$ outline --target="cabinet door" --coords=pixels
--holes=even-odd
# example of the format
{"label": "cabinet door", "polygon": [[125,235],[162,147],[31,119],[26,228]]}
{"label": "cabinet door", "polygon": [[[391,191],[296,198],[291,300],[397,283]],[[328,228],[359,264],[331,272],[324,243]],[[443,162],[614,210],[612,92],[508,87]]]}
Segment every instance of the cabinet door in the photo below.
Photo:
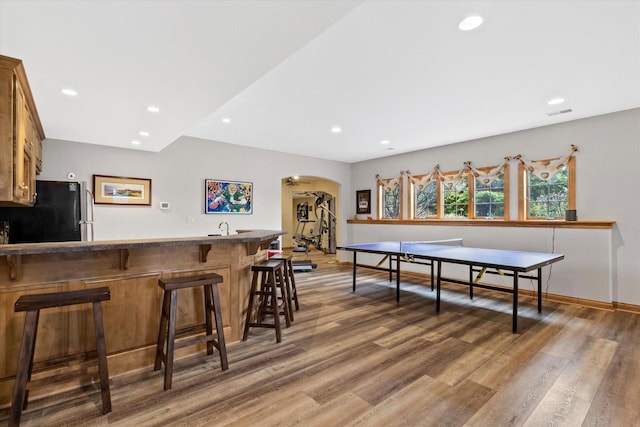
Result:
{"label": "cabinet door", "polygon": [[18,81],[16,81],[15,116],[14,163],[14,194],[16,202],[27,204],[32,204],[35,191],[35,165],[33,157],[33,142],[29,140],[30,127],[29,124],[29,114],[25,96],[23,91]]}

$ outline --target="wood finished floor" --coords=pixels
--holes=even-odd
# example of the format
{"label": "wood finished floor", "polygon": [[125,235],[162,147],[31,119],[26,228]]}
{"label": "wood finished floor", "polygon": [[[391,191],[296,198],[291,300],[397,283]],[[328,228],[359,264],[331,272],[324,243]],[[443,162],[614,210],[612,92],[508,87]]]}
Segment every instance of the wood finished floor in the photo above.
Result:
{"label": "wood finished floor", "polygon": [[[113,412],[102,417],[99,390],[94,387],[32,401],[22,417],[22,426],[101,425],[132,426],[288,426],[640,426],[640,316],[622,312],[611,312],[544,301],[542,314],[538,314],[533,299],[521,298],[519,334],[511,334],[511,295],[479,291],[471,302],[462,286],[450,285],[443,290],[441,314],[435,314],[434,294],[417,279],[404,276],[400,304],[395,303],[395,289],[384,273],[359,269],[358,291],[351,293],[351,268],[334,264],[332,255],[313,254],[318,270],[296,273],[301,307],[291,327],[283,330],[283,343],[276,344],[273,330],[251,329],[248,341],[228,345],[229,371],[221,372],[218,356],[199,355],[176,361],[172,390],[164,393],[162,373],[149,371],[111,379]],[[0,410],[0,423],[6,423],[8,410]]]}

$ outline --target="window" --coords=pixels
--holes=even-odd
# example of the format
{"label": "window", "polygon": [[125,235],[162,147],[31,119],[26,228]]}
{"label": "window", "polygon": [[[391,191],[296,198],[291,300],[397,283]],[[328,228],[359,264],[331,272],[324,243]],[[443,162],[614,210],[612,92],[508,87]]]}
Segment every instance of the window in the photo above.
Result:
{"label": "window", "polygon": [[[470,209],[469,178],[468,174],[465,174],[450,181],[446,180],[442,182],[443,202],[443,206],[444,218],[468,218]],[[444,174],[445,177],[449,178],[453,178],[454,174]]]}
{"label": "window", "polygon": [[410,219],[443,219],[508,218],[508,213],[509,159],[505,159],[504,163],[498,166],[485,167],[477,169],[471,166],[471,162],[466,162],[463,170],[442,173],[437,166],[433,173],[416,176],[408,174],[410,211]]}
{"label": "window", "polygon": [[549,178],[545,181],[545,176],[540,177],[521,164],[519,168],[519,219],[523,220],[530,219],[553,219],[564,218],[566,209],[575,209],[575,157],[571,156],[563,166]]}
{"label": "window", "polygon": [[481,168],[477,171],[484,174],[475,177],[474,182],[473,194],[474,218],[509,218],[509,207],[508,188],[509,166],[505,164],[500,169],[487,167],[488,168]]}
{"label": "window", "polygon": [[440,192],[439,180],[430,174],[413,177],[415,179],[409,179],[410,203],[410,219],[419,219],[438,218],[438,203]]}
{"label": "window", "polygon": [[402,178],[395,178],[393,179],[378,179],[378,198],[378,217],[384,219],[401,219],[402,213]]}

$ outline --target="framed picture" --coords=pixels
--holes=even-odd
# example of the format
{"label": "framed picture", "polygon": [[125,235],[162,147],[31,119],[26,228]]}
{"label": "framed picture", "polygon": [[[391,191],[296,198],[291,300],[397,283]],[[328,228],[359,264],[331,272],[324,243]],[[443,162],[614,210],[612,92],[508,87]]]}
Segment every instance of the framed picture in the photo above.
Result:
{"label": "framed picture", "polygon": [[93,186],[94,200],[95,204],[135,205],[146,206],[151,206],[151,179],[109,176],[99,175],[93,175]]}
{"label": "framed picture", "polygon": [[252,214],[253,203],[252,202],[252,195],[253,185],[251,182],[229,181],[225,181],[210,179],[205,179],[205,214],[213,213],[236,214]]}
{"label": "framed picture", "polygon": [[371,214],[371,190],[360,190],[356,192],[357,210],[357,214]]}

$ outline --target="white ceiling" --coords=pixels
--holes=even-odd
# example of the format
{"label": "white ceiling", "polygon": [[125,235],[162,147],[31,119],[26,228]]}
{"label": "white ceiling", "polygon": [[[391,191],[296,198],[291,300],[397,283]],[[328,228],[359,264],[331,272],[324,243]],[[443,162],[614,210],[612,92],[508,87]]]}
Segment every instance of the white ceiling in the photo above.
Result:
{"label": "white ceiling", "polygon": [[[346,162],[354,162],[633,108],[640,107],[640,0],[612,1],[516,1],[288,1],[124,0],[118,1],[0,0],[0,54],[23,59],[47,138],[153,151],[161,150],[183,135]],[[483,15],[484,25],[468,33],[457,30],[458,21],[471,14]],[[67,86],[78,91],[78,97],[68,98],[59,91]],[[550,107],[546,102],[553,97],[565,97],[565,103]],[[548,113],[570,108],[573,112],[549,117]],[[162,109],[157,115],[145,111],[149,104]],[[338,135],[329,130],[335,125],[343,129]],[[147,138],[137,135],[142,129],[151,133]],[[138,147],[131,144],[133,138],[142,141]]]}

